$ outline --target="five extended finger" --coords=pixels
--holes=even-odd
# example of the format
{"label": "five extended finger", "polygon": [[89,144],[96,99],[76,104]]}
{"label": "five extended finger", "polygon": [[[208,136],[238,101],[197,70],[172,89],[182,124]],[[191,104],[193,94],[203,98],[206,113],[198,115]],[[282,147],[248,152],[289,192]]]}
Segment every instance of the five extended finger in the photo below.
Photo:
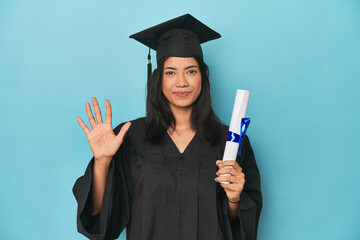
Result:
{"label": "five extended finger", "polygon": [[101,113],[97,99],[94,97],[92,97],[92,101],[94,108],[95,113],[96,121],[98,124],[101,123],[102,123],[102,118]]}
{"label": "five extended finger", "polygon": [[80,117],[78,117],[76,118],[79,124],[85,133],[86,135],[91,131],[89,129]]}
{"label": "five extended finger", "polygon": [[106,112],[106,123],[107,123],[111,124],[112,122],[112,114],[110,101],[107,99],[105,100]]}
{"label": "five extended finger", "polygon": [[88,102],[86,102],[85,105],[86,110],[89,121],[92,128],[94,128],[96,124],[94,117],[91,110],[90,103]]}

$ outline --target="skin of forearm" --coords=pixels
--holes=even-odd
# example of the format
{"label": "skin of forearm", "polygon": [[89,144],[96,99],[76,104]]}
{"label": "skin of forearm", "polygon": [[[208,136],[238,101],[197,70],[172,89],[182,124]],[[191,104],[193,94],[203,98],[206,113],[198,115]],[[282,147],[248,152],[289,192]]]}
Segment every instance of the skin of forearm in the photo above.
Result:
{"label": "skin of forearm", "polygon": [[[240,203],[230,203],[228,200],[228,212],[229,220],[231,221],[235,221],[239,219],[238,214],[239,209],[240,205]],[[240,199],[240,198],[237,200],[231,200],[234,201],[239,201]]]}
{"label": "skin of forearm", "polygon": [[93,205],[92,214],[93,216],[98,214],[101,210],[102,201],[106,184],[106,181],[109,169],[110,163],[110,161],[105,161],[108,163],[101,162],[96,160],[94,161],[93,172],[93,183],[92,187],[93,197]]}

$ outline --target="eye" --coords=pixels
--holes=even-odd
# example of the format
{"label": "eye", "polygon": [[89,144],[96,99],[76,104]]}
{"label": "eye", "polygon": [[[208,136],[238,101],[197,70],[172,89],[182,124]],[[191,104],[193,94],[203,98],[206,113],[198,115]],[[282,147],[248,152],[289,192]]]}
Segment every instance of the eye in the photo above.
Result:
{"label": "eye", "polygon": [[197,73],[197,70],[193,69],[190,70],[186,73],[193,75]]}
{"label": "eye", "polygon": [[165,75],[174,75],[176,73],[173,71],[167,71],[166,70]]}

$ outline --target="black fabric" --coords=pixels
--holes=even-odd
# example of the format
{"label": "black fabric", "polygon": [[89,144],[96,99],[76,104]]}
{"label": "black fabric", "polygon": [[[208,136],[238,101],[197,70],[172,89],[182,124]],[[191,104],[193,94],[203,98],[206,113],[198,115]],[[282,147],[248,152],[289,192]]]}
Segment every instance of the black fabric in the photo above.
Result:
{"label": "black fabric", "polygon": [[154,50],[156,50],[157,62],[159,62],[167,57],[196,57],[203,58],[202,50],[200,44],[214,39],[221,38],[220,34],[216,32],[189,14],[186,14],[167,21],[132,35],[130,37],[140,42]]}
{"label": "black fabric", "polygon": [[156,51],[157,62],[159,62],[163,59],[170,56],[175,57],[197,57],[203,60],[203,55],[201,47],[199,41],[198,36],[190,30],[184,29],[171,29],[160,36],[159,41],[159,45]]}
{"label": "black fabric", "polygon": [[[239,221],[230,222],[228,216],[228,203],[224,189],[214,181],[218,169],[215,162],[222,158],[228,127],[223,124],[221,141],[212,146],[196,134],[182,154],[178,150],[168,134],[164,135],[159,144],[155,144],[145,141],[145,117],[133,121],[123,143],[111,162],[100,214],[91,217],[92,198],[91,194],[93,159],[89,163],[84,175],[77,179],[73,188],[73,192],[78,203],[77,220],[78,231],[90,239],[99,240],[116,239],[126,226],[126,240],[167,240],[171,239],[202,240],[251,240],[256,239],[257,229],[262,203],[259,173],[248,137],[245,136],[242,149],[242,157],[238,157],[237,162],[242,166],[246,182],[241,197],[240,208],[238,213]],[[123,124],[121,124],[113,130],[117,134]]]}

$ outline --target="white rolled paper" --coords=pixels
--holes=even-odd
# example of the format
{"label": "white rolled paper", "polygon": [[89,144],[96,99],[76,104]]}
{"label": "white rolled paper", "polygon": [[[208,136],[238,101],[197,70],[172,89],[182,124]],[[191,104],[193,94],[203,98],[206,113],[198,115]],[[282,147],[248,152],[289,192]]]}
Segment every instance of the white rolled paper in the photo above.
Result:
{"label": "white rolled paper", "polygon": [[[241,118],[245,118],[250,94],[250,91],[238,89],[237,91],[235,100],[231,119],[229,127],[229,131],[230,131],[239,135],[240,135]],[[228,141],[226,143],[224,152],[223,157],[223,161],[232,160],[236,160],[239,148],[239,143]],[[231,174],[222,174],[224,175],[219,175],[222,176],[228,176]],[[230,182],[222,182],[221,183],[227,184]]]}

